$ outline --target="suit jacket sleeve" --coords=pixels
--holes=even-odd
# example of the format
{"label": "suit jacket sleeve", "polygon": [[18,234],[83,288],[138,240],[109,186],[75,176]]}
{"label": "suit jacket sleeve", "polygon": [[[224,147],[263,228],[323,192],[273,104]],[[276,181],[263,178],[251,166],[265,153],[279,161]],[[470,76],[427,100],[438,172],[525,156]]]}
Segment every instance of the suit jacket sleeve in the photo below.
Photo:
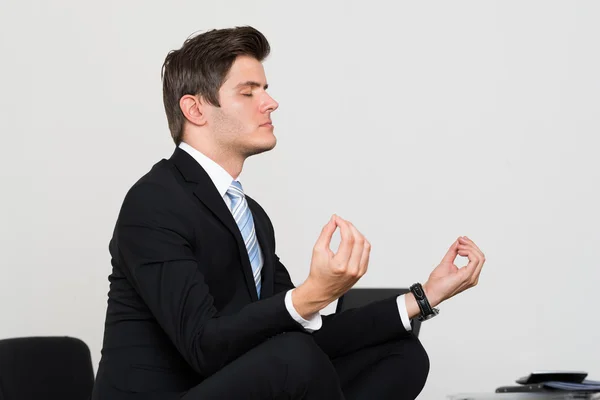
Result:
{"label": "suit jacket sleeve", "polygon": [[114,264],[120,266],[137,292],[180,353],[201,376],[209,376],[236,358],[270,337],[285,331],[302,329],[300,325],[292,319],[285,307],[284,301],[285,291],[268,298],[248,304],[235,315],[218,317],[210,294],[192,251],[194,228],[169,191],[157,184],[143,183],[133,187],[125,198],[111,245]]}
{"label": "suit jacket sleeve", "polygon": [[279,257],[275,254],[275,267],[274,294],[288,291],[295,288],[294,284],[292,282],[289,274],[286,268],[280,261]]}
{"label": "suit jacket sleeve", "polygon": [[[372,303],[356,309],[347,310],[338,314],[326,315],[322,316],[323,325],[320,329],[312,333],[314,339],[321,348],[331,359],[348,354],[368,346],[376,345],[411,334],[405,329],[400,317],[396,300],[397,295],[388,299]],[[275,256],[275,271],[274,294],[285,293],[294,287],[286,268],[277,256]],[[274,240],[274,230],[271,221],[261,208],[269,224]]]}
{"label": "suit jacket sleeve", "polygon": [[[355,309],[347,310],[338,314],[324,315],[322,321],[323,325],[320,329],[312,333],[313,337],[324,352],[331,358],[335,358],[369,346],[380,344],[410,334],[404,327],[400,317],[396,300],[397,295],[388,299],[380,301]],[[294,287],[285,267],[276,256],[275,275],[275,293],[286,292]]]}
{"label": "suit jacket sleeve", "polygon": [[331,358],[339,357],[353,352],[363,348],[380,344],[406,336],[411,335],[410,331],[406,330],[400,318],[396,299],[397,295],[388,299],[371,303],[358,308],[346,310],[340,313],[323,316],[323,327],[313,333],[314,339],[324,352]]}

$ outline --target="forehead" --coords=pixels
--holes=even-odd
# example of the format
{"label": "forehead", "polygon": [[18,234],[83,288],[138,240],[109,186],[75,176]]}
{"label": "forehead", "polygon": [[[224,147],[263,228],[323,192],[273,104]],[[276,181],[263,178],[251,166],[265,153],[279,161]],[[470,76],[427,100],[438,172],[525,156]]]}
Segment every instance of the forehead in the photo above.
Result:
{"label": "forehead", "polygon": [[230,69],[222,86],[224,88],[232,88],[243,82],[250,81],[256,82],[262,85],[267,85],[264,68],[261,62],[250,56],[238,56]]}

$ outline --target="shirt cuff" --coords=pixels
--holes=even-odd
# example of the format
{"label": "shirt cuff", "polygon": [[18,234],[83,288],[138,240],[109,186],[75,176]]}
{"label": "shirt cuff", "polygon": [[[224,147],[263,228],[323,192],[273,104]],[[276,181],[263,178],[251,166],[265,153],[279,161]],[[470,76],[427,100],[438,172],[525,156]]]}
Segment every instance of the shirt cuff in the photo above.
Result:
{"label": "shirt cuff", "polygon": [[296,321],[303,326],[306,331],[311,332],[318,330],[322,327],[322,320],[321,316],[319,312],[316,313],[308,320],[303,319],[296,310],[293,305],[291,292],[295,289],[291,289],[286,293],[285,298],[285,305],[291,317]]}
{"label": "shirt cuff", "polygon": [[401,321],[402,321],[404,327],[407,331],[411,331],[413,329],[412,328],[408,314],[405,301],[405,295],[401,295],[397,297],[397,304]]}

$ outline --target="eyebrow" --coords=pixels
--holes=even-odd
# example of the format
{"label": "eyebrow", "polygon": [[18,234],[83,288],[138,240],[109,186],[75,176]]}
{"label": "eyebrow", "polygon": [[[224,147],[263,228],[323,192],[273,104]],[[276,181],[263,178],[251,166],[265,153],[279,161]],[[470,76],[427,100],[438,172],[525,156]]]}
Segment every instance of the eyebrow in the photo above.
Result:
{"label": "eyebrow", "polygon": [[247,82],[242,82],[235,86],[235,90],[236,89],[247,86],[252,87],[263,87],[264,90],[268,89],[269,84],[265,84],[264,86],[257,82],[253,81],[245,81]]}

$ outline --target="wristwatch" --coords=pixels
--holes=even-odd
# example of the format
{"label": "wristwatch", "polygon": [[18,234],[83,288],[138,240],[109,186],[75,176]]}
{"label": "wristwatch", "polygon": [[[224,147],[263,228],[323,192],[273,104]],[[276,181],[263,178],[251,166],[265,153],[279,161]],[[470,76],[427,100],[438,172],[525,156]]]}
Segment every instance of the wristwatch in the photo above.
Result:
{"label": "wristwatch", "polygon": [[410,288],[410,292],[413,293],[421,312],[420,316],[418,318],[419,321],[424,321],[430,319],[439,314],[439,309],[430,306],[422,286],[420,283],[414,283]]}

